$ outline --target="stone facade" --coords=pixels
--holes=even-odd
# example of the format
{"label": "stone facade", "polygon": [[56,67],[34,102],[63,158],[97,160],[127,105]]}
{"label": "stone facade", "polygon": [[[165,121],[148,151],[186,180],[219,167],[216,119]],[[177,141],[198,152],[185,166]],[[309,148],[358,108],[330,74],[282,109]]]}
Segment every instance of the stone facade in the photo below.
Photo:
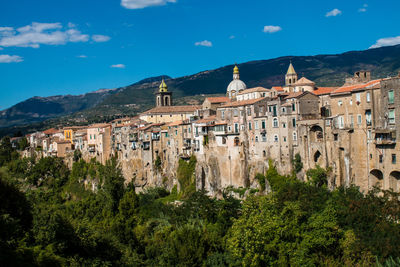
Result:
{"label": "stone facade", "polygon": [[[369,72],[358,72],[352,77],[345,80],[342,87],[319,87],[304,77],[298,80],[292,63],[286,75],[286,84],[282,87],[242,89],[228,88],[227,97],[207,97],[202,106],[158,106],[133,118],[118,119],[108,124],[98,124],[75,130],[63,139],[81,151],[85,160],[95,158],[103,163],[113,155],[117,156],[127,182],[132,180],[139,190],[149,186],[179,187],[176,175],[179,159],[188,160],[193,154],[197,159],[195,175],[197,188],[206,190],[213,195],[220,195],[225,187],[256,187],[255,175],[266,171],[270,160],[282,174],[290,174],[294,171],[293,158],[298,153],[301,157],[304,168],[297,176],[305,180],[304,171],[319,166],[331,169],[329,187],[357,185],[365,192],[375,186],[400,192],[400,177],[399,146],[396,141],[400,139],[400,77],[371,80]],[[58,129],[34,134],[29,136],[32,147],[41,142],[48,144],[55,138],[61,138]],[[238,68],[234,67],[234,81],[238,81]],[[166,93],[165,83],[159,90]]]}

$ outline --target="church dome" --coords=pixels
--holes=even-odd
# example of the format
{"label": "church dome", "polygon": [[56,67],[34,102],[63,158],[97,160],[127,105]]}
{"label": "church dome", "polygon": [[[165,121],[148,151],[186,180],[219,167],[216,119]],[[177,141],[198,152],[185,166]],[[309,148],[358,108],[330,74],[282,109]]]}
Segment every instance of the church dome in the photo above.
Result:
{"label": "church dome", "polygon": [[228,94],[233,91],[233,92],[237,94],[238,93],[241,91],[246,89],[247,88],[246,84],[242,81],[238,79],[234,79],[236,80],[232,80],[228,86],[227,90]]}
{"label": "church dome", "polygon": [[233,79],[230,83],[227,88],[227,96],[232,99],[233,98],[235,98],[238,93],[246,89],[247,88],[245,83],[244,82],[240,80],[239,69],[237,65],[235,63],[235,66],[233,70]]}

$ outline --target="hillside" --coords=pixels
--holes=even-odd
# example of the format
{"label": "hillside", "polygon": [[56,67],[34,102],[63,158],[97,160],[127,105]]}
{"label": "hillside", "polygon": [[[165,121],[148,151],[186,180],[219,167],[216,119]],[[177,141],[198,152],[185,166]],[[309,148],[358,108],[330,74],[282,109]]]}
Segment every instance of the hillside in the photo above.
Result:
{"label": "hillside", "polygon": [[[291,59],[298,74],[314,81],[320,86],[338,86],[343,84],[344,78],[352,75],[355,71],[363,69],[372,71],[372,77],[384,77],[397,74],[400,69],[400,45],[395,46],[360,51],[355,51],[334,55],[300,56],[289,56],[266,60],[251,61],[239,64],[241,79],[250,87],[258,86],[269,87],[276,85],[283,85],[284,75]],[[132,115],[154,106],[154,94],[157,90],[161,76],[146,79],[125,87],[111,90],[104,90],[79,96],[59,96],[42,98],[35,97],[22,102],[0,113],[0,127],[6,127],[42,121],[48,119],[70,114],[76,118],[127,114]],[[227,86],[232,78],[232,64],[213,70],[205,71],[192,75],[181,77],[174,79],[164,75],[170,91],[174,91],[174,100],[187,96],[207,94],[224,94]]]}

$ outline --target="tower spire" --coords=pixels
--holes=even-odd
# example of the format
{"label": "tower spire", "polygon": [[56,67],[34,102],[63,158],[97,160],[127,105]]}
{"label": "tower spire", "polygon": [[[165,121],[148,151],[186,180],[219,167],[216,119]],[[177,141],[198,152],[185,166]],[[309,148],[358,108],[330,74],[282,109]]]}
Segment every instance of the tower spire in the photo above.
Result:
{"label": "tower spire", "polygon": [[168,87],[165,82],[163,77],[162,80],[162,81],[159,87],[159,91],[162,92],[167,92]]}
{"label": "tower spire", "polygon": [[235,62],[235,66],[233,70],[233,79],[235,80],[239,80],[240,78],[239,69],[236,63]]}

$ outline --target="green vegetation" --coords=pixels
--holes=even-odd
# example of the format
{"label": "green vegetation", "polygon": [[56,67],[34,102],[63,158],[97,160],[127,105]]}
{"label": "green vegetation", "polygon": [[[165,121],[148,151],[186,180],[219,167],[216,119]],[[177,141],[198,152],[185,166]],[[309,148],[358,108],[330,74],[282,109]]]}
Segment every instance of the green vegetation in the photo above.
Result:
{"label": "green vegetation", "polygon": [[295,156],[293,160],[294,170],[295,168],[295,173],[299,173],[303,168],[303,164],[301,160],[301,157],[299,153],[298,153],[296,154],[295,155]]}
{"label": "green vegetation", "polygon": [[[113,158],[104,165],[94,161],[86,162],[78,158],[70,171],[58,158],[19,158],[17,153],[11,148],[7,139],[3,139],[0,145],[1,164],[0,173],[0,265],[5,266],[269,266],[371,266],[396,266],[400,261],[400,195],[391,191],[374,190],[363,195],[356,187],[328,190],[326,183],[329,171],[319,168],[307,171],[308,182],[298,181],[294,176],[283,176],[278,173],[271,162],[267,173],[258,175],[259,182],[269,186],[272,192],[264,196],[251,191],[243,201],[230,196],[234,189],[224,191],[220,199],[210,198],[203,192],[195,191],[194,172],[197,161],[193,156],[189,161],[180,160],[178,169],[179,193],[176,186],[169,192],[161,188],[150,188],[138,194],[133,184],[126,185],[116,162]],[[244,196],[247,188],[235,189]]]}

